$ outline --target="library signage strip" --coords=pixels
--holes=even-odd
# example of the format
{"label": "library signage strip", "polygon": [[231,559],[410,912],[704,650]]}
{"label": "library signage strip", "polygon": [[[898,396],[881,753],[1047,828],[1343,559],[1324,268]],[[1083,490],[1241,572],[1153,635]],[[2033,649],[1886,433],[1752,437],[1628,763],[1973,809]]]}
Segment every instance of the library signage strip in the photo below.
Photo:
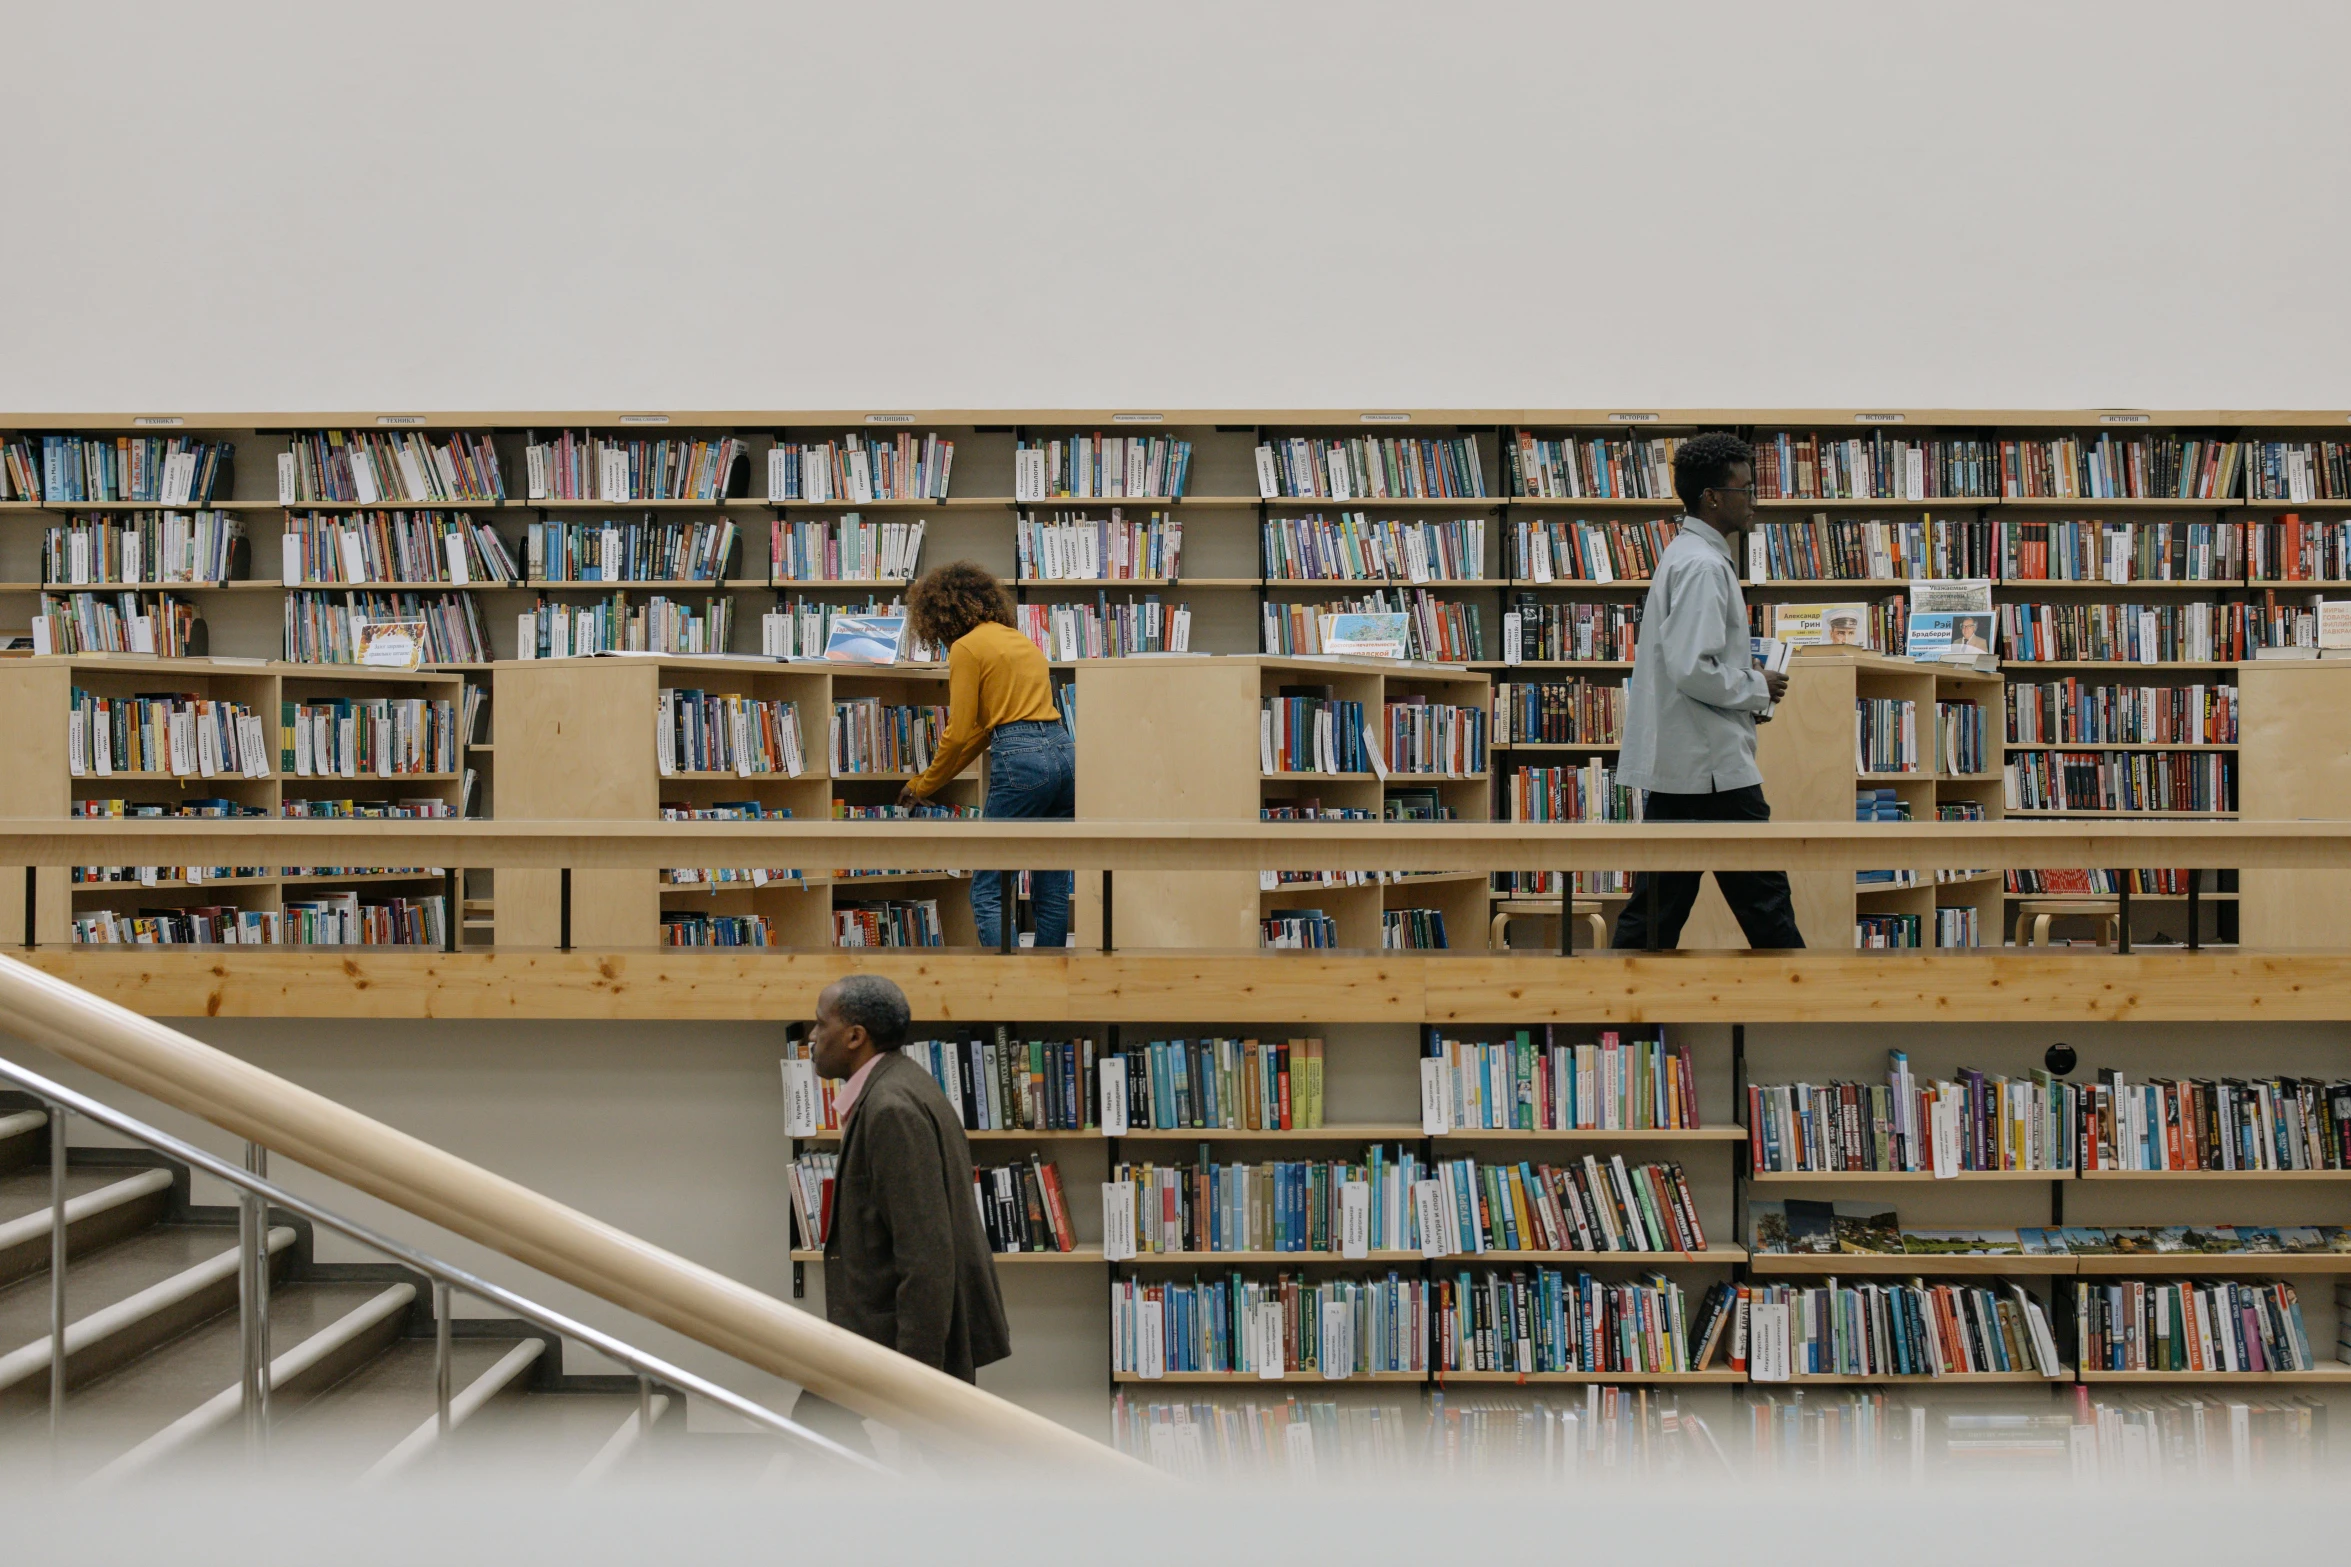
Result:
{"label": "library signage strip", "polygon": [[[1142,1402],[1258,1385],[1658,1387],[2278,1386],[2281,1400],[2324,1395],[2351,1375],[2351,1057],[2351,410],[1393,409],[372,412],[0,415],[0,847],[0,938],[15,959],[148,1016],[795,1022],[842,973],[887,973],[911,998],[920,1060],[964,1116],[1016,1315],[1109,1294],[1101,1384]],[[1614,776],[1641,597],[1674,523],[1673,444],[1714,427],[1756,444],[1759,516],[1743,547],[1754,632],[1805,645],[1760,747],[1771,823],[1650,826]],[[895,804],[944,728],[944,665],[826,662],[835,620],[895,608],[914,574],[962,558],[1005,581],[1078,741],[1076,822],[984,822],[984,768],[951,781],[920,820]],[[1808,951],[1749,954],[1710,890],[1674,954],[1606,945],[1639,870],[1785,869]],[[796,1037],[783,1043],[796,1275],[822,1252],[832,1103]],[[971,871],[1077,869],[1072,948],[1039,953],[971,922]],[[1404,660],[1330,655],[1333,614],[1394,617]],[[1121,1433],[1160,1417],[1122,1400]]]}

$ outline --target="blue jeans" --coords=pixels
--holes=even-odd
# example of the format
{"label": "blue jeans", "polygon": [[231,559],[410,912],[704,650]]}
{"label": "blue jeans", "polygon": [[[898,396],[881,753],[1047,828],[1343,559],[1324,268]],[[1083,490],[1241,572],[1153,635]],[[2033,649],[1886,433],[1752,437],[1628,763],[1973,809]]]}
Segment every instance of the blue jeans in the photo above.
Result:
{"label": "blue jeans", "polygon": [[[990,738],[989,784],[983,814],[988,819],[1074,819],[1074,743],[1067,727],[1059,721],[1018,721],[997,726]],[[1068,871],[1040,871],[1030,875],[1037,948],[1066,946],[1072,877]],[[971,898],[979,942],[984,947],[997,947],[1001,941],[999,921],[1003,907],[1003,873],[983,870],[972,877]]]}

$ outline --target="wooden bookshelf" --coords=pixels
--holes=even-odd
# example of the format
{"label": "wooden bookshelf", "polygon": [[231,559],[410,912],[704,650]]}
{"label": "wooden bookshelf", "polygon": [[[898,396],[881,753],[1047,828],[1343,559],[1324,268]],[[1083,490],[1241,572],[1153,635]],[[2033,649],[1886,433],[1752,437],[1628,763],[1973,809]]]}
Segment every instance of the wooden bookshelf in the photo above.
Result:
{"label": "wooden bookshelf", "polygon": [[[655,820],[667,804],[699,809],[747,801],[803,819],[827,819],[837,797],[866,806],[892,803],[909,774],[903,771],[832,772],[830,762],[833,702],[875,697],[890,705],[944,706],[946,674],[940,665],[850,666],[705,658],[630,657],[519,661],[497,668],[494,701],[509,758],[501,782],[500,812],[518,820]],[[756,886],[742,882],[676,884],[657,873],[581,870],[573,873],[571,930],[574,944],[637,949],[662,945],[664,912],[766,917],[779,947],[832,946],[835,908],[869,896],[935,898],[948,945],[977,946],[965,878],[911,873],[888,877],[837,877],[829,867],[794,866],[801,875]],[[793,703],[798,711],[804,763],[801,774],[660,771],[655,734],[663,688]],[[553,946],[560,927],[560,872],[511,870],[500,877],[500,940],[511,945]],[[947,803],[978,805],[983,787],[976,766],[941,789]]]}
{"label": "wooden bookshelf", "polygon": [[[345,697],[419,699],[450,703],[453,723],[462,722],[463,680],[456,675],[325,666],[108,656],[36,657],[0,661],[0,709],[12,738],[11,764],[0,768],[0,814],[63,818],[78,814],[78,802],[120,799],[130,805],[173,805],[195,798],[222,799],[272,818],[297,800],[350,800],[365,805],[429,799],[457,814],[463,773],[437,772],[303,776],[283,765],[283,703]],[[75,689],[110,698],[165,694],[236,703],[259,716],[272,755],[265,775],[151,772],[76,775],[70,768],[67,723]],[[175,909],[202,906],[262,911],[281,909],[288,896],[306,898],[343,890],[411,891],[421,897],[441,895],[440,871],[316,871],[266,866],[257,874],[162,881],[71,881],[68,868],[52,866],[36,871],[36,938],[46,945],[73,941],[73,918],[101,910]],[[24,941],[23,902],[12,898],[0,913],[0,929],[13,944]],[[7,868],[10,886],[22,885],[22,868]]]}
{"label": "wooden bookshelf", "polygon": [[[1385,704],[1416,700],[1479,709],[1491,727],[1491,681],[1468,668],[1361,659],[1243,656],[1223,658],[1105,660],[1078,671],[1078,815],[1119,820],[1256,820],[1265,806],[1303,804],[1380,813],[1403,790],[1433,789],[1443,807],[1462,820],[1489,820],[1491,796],[1487,772],[1412,774],[1391,765],[1384,780],[1374,772],[1266,772],[1260,759],[1262,705],[1290,688],[1326,689],[1331,699],[1361,704],[1368,745],[1381,743]],[[1118,882],[1121,939],[1172,947],[1255,947],[1262,912],[1294,906],[1319,908],[1336,922],[1341,949],[1380,949],[1383,910],[1431,906],[1441,911],[1451,948],[1485,948],[1488,900],[1485,877],[1410,879],[1337,887],[1264,887],[1248,872],[1131,873]]]}

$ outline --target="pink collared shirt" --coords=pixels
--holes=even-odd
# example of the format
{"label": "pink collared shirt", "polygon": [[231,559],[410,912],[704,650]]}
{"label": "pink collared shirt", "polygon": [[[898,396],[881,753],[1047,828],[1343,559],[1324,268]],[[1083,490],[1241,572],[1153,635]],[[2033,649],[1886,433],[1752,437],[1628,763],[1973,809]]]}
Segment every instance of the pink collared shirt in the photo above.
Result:
{"label": "pink collared shirt", "polygon": [[867,1080],[883,1058],[884,1052],[878,1051],[860,1066],[835,1094],[835,1111],[837,1121],[845,1127],[850,1114]]}

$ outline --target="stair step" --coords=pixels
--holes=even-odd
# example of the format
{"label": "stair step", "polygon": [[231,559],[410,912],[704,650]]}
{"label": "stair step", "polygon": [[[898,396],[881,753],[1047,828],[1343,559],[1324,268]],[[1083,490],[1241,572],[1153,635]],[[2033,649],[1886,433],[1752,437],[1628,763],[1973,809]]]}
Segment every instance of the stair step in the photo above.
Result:
{"label": "stair step", "polygon": [[[451,1438],[479,1413],[498,1404],[520,1399],[533,1366],[544,1356],[548,1341],[534,1337],[512,1343],[501,1357],[470,1380],[460,1379],[452,1346],[452,1396],[450,1401],[448,1434]],[[410,1470],[436,1454],[443,1437],[437,1407],[364,1474],[362,1483],[382,1483]]]}
{"label": "stair step", "polygon": [[0,1171],[10,1170],[30,1163],[45,1145],[40,1133],[46,1127],[48,1118],[45,1112],[38,1110],[0,1111]]}
{"label": "stair step", "polygon": [[[173,1176],[168,1168],[152,1167],[125,1174],[119,1166],[69,1169],[65,1180],[69,1259],[91,1252],[160,1222],[169,1209]],[[46,1272],[52,1243],[49,1172],[15,1171],[0,1177],[0,1286]],[[37,1189],[37,1203],[28,1207],[24,1199]]]}
{"label": "stair step", "polygon": [[[392,1344],[285,1420],[275,1432],[290,1446],[298,1444],[306,1474],[314,1481],[359,1478],[435,1418],[435,1348],[431,1338],[411,1339]],[[453,1400],[517,1348],[517,1340],[463,1338],[453,1341],[451,1355]]]}
{"label": "stair step", "polygon": [[[69,1389],[84,1386],[238,1305],[236,1230],[226,1226],[175,1226],[145,1233],[101,1251],[89,1261],[69,1266],[67,1281],[67,1361]],[[48,1333],[49,1294],[45,1275],[0,1293],[0,1343],[13,1346],[0,1356],[0,1407],[45,1405],[52,1346]],[[284,1257],[298,1238],[291,1227],[276,1227],[269,1234],[272,1259]]]}
{"label": "stair step", "polygon": [[[571,1483],[594,1466],[599,1476],[631,1461],[627,1449],[633,1444],[638,1408],[635,1392],[533,1392],[495,1401],[452,1437],[443,1462],[494,1461],[501,1471],[555,1483]],[[657,1424],[670,1404],[667,1396],[655,1395]],[[599,1459],[626,1432],[626,1437],[608,1458]]]}
{"label": "stair step", "polygon": [[[65,1472],[69,1477],[119,1459],[176,1424],[192,1425],[139,1460],[143,1464],[236,1418],[240,1334],[238,1316],[233,1310],[74,1393],[64,1410]],[[278,1373],[274,1402],[281,1411],[347,1373],[353,1363],[396,1335],[416,1294],[412,1285],[338,1281],[294,1282],[273,1290],[270,1305],[271,1346]],[[45,1420],[32,1417],[0,1429],[30,1446],[45,1442]],[[204,1412],[227,1389],[225,1407]]]}

